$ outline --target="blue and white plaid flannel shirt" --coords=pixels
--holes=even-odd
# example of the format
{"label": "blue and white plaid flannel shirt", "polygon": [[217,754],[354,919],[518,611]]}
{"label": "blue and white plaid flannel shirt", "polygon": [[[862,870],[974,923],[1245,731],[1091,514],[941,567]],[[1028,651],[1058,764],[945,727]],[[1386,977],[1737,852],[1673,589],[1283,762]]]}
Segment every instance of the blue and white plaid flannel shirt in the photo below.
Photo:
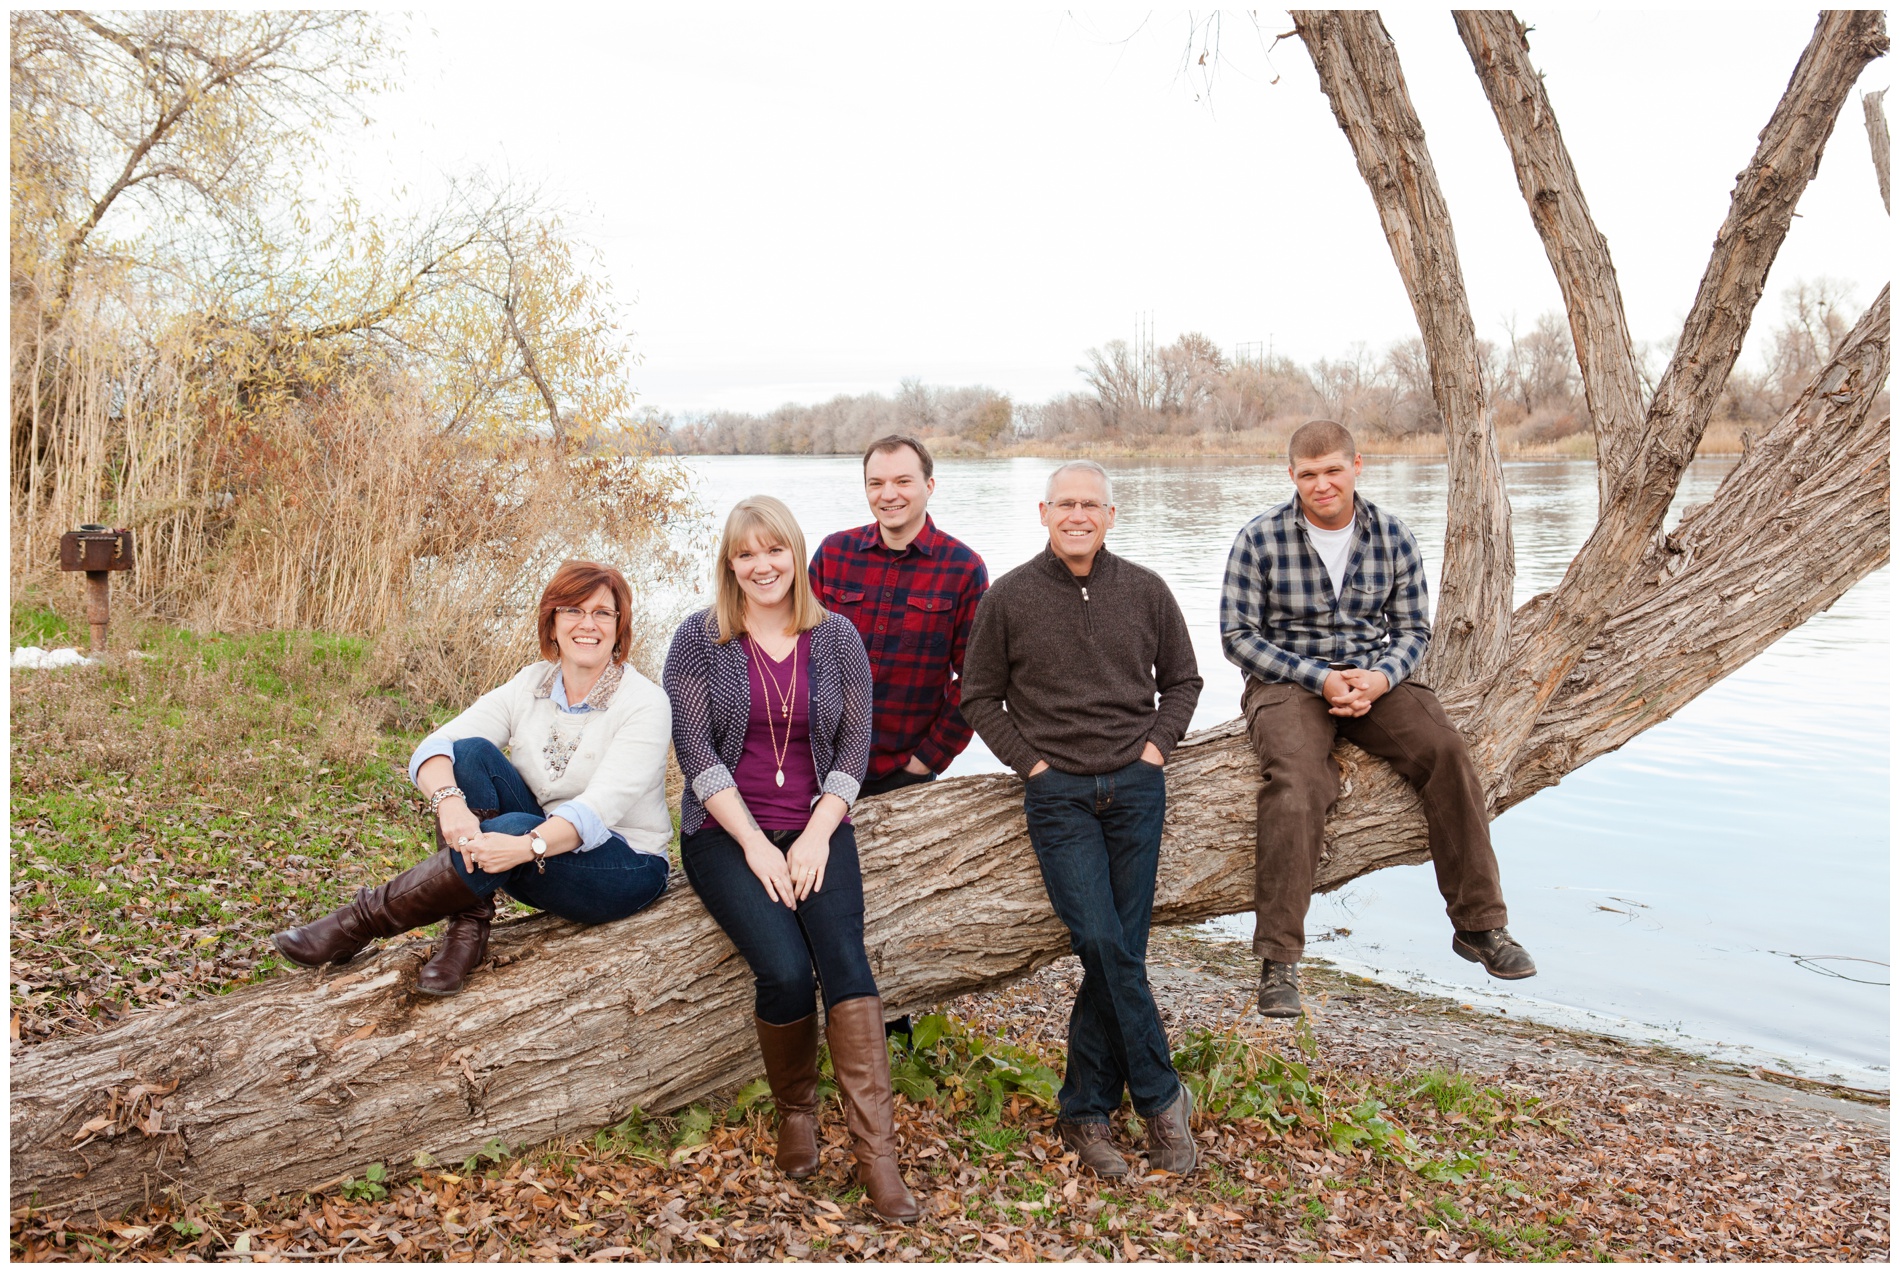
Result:
{"label": "blue and white plaid flannel shirt", "polygon": [[1343,575],[1343,597],[1337,599],[1323,562],[1304,531],[1297,497],[1251,520],[1237,535],[1224,576],[1220,609],[1221,640],[1226,657],[1253,677],[1268,683],[1291,682],[1320,695],[1332,661],[1383,672],[1394,687],[1413,672],[1429,645],[1430,625],[1425,574],[1417,542],[1404,524],[1356,494],[1354,532]]}

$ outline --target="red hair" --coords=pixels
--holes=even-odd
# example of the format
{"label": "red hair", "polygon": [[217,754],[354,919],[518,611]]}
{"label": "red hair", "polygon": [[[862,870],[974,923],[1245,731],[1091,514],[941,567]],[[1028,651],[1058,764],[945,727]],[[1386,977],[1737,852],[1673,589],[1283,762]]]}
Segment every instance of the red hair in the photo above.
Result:
{"label": "red hair", "polygon": [[540,653],[550,662],[559,660],[559,648],[554,636],[555,612],[558,607],[583,608],[590,597],[604,584],[611,591],[618,614],[612,653],[613,663],[625,663],[631,648],[632,608],[631,589],[621,572],[614,567],[591,561],[570,560],[563,563],[544,590],[539,603],[538,634]]}

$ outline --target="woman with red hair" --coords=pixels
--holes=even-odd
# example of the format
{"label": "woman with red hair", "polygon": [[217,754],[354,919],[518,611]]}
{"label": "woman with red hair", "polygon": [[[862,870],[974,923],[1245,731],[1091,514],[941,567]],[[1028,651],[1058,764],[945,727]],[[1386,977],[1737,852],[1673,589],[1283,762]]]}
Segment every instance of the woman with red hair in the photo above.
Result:
{"label": "woman with red hair", "polygon": [[591,561],[565,562],[544,591],[539,606],[539,642],[543,657],[426,738],[410,759],[410,777],[429,799],[436,821],[437,853],[377,888],[361,888],[350,904],[321,920],[274,935],[273,942],[286,957],[307,967],[346,962],[370,942],[445,918],[450,922],[416,985],[423,994],[453,995],[485,955],[496,890],[565,919],[589,925],[625,917],[652,903],[666,889],[672,824],[663,786],[672,714],[666,694],[626,663],[631,641],[631,592],[620,571]]}

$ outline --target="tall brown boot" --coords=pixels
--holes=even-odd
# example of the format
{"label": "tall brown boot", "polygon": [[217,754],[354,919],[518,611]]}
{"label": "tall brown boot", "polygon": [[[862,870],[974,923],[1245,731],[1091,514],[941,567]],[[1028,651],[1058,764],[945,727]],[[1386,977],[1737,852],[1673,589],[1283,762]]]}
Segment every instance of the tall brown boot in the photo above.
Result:
{"label": "tall brown boot", "polygon": [[491,894],[480,898],[476,905],[449,917],[444,931],[433,956],[417,975],[417,990],[421,993],[436,996],[449,996],[460,992],[469,972],[482,962],[486,954],[491,923],[497,910]]}
{"label": "tall brown boot", "polygon": [[780,1170],[793,1179],[804,1179],[816,1173],[820,1164],[817,1137],[817,1016],[815,1012],[789,1025],[773,1025],[755,1016],[756,1031],[779,1121],[775,1160]]}
{"label": "tall brown boot", "polygon": [[346,962],[372,940],[391,937],[432,921],[474,909],[483,900],[469,889],[455,869],[448,850],[442,850],[376,888],[361,888],[350,903],[323,919],[273,935],[273,944],[291,961],[310,967]]}
{"label": "tall brown boot", "polygon": [[858,1182],[864,1187],[867,1205],[882,1219],[903,1224],[920,1217],[921,1209],[904,1182],[895,1154],[894,1105],[881,999],[873,995],[840,1002],[827,1010],[827,1028],[835,1077],[842,1097],[848,1130],[851,1134]]}

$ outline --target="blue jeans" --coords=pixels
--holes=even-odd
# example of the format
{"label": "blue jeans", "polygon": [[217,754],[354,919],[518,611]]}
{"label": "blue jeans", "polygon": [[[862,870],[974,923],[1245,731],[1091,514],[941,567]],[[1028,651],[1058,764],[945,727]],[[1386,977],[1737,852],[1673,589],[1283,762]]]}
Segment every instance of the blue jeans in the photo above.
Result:
{"label": "blue jeans", "polygon": [[[772,899],[746,863],[743,848],[710,818],[701,830],[681,840],[681,861],[688,879],[711,914],[746,961],[755,978],[755,1011],[759,1018],[771,1025],[790,1025],[814,1013],[814,991],[821,988],[826,1009],[846,1000],[879,994],[864,948],[862,883],[853,829],[847,823],[834,830],[822,887],[792,909]],[[768,830],[765,834],[781,852],[788,852],[799,832]]]}
{"label": "blue jeans", "polygon": [[[664,857],[633,850],[620,835],[614,834],[593,849],[547,856],[543,873],[531,861],[497,874],[468,868],[459,852],[449,852],[456,870],[471,890],[485,897],[500,889],[530,906],[577,923],[596,924],[627,917],[654,902],[666,889],[670,865]],[[471,810],[493,814],[480,821],[482,831],[522,836],[547,821],[540,806],[514,766],[499,749],[485,739],[464,739],[453,743],[454,780]]]}
{"label": "blue jeans", "polygon": [[1070,932],[1072,948],[1085,972],[1070,1018],[1066,1075],[1058,1098],[1064,1121],[1105,1123],[1121,1103],[1124,1086],[1144,1119],[1158,1113],[1175,1100],[1179,1087],[1162,1023],[1148,983],[1145,963],[1166,799],[1165,780],[1161,768],[1140,760],[1109,774],[1086,776],[1049,769],[1026,781],[1024,804],[1028,831],[1052,906]]}

